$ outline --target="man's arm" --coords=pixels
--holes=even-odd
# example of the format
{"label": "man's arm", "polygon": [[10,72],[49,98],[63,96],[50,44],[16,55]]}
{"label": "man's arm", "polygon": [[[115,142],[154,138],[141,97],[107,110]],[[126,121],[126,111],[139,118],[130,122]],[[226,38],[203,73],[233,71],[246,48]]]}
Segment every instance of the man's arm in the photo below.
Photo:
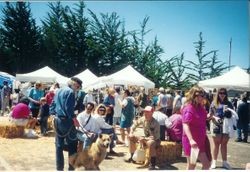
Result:
{"label": "man's arm", "polygon": [[133,134],[138,126],[142,125],[145,119],[143,118],[145,117],[142,117],[137,120],[135,121],[134,122],[131,128],[131,134]]}

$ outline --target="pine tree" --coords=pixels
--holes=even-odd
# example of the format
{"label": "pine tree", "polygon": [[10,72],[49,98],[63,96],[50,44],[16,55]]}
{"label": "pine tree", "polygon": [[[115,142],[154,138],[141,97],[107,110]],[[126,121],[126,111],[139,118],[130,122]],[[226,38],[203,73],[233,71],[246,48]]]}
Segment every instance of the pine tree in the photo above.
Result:
{"label": "pine tree", "polygon": [[18,2],[14,3],[6,2],[6,6],[2,10],[4,16],[2,18],[2,25],[1,30],[3,42],[2,49],[6,54],[5,64],[9,66],[8,72],[13,73],[22,73],[29,72],[35,69],[39,66],[40,61],[42,57],[40,55],[40,48],[41,38],[39,29],[36,25],[36,23],[32,16],[29,3],[22,2]]}
{"label": "pine tree", "polygon": [[220,76],[224,70],[225,71],[227,68],[228,70],[228,66],[226,66],[226,64],[218,60],[217,56],[217,52],[219,51],[215,50],[217,51],[213,51],[213,56],[211,58],[211,62],[212,63],[208,64],[208,70],[209,70],[206,74],[207,77],[208,75],[208,78],[212,78],[218,76]]}
{"label": "pine tree", "polygon": [[110,74],[119,70],[127,65],[128,60],[127,55],[125,52],[128,45],[126,38],[127,34],[124,27],[124,22],[121,21],[118,15],[114,12],[110,14],[105,14],[101,13],[100,18],[90,10],[89,11],[92,18],[90,25],[90,32],[92,39],[91,46],[95,51],[99,56],[98,66],[97,66],[99,70],[98,74],[103,75]]}
{"label": "pine tree", "polygon": [[[47,17],[43,20],[42,21],[43,26],[42,27],[43,37],[43,41],[44,55],[46,59],[44,59],[44,64],[48,65],[49,66],[53,69],[62,74],[66,74],[63,70],[66,68],[65,63],[66,60],[63,57],[64,52],[63,51],[63,44],[64,40],[63,39],[65,34],[65,30],[63,26],[63,18],[62,14],[63,10],[63,7],[60,2],[56,2],[58,3],[49,3],[48,5],[50,9],[51,10],[47,13]],[[65,66],[65,68],[62,68],[62,66]]]}
{"label": "pine tree", "polygon": [[206,59],[208,55],[212,54],[214,51],[214,50],[207,52],[209,53],[204,53],[203,50],[205,46],[205,41],[203,41],[202,32],[199,33],[199,38],[198,42],[194,42],[196,50],[196,55],[198,59],[198,63],[194,62],[189,60],[187,61],[191,67],[187,67],[193,72],[188,74],[191,79],[195,81],[199,81],[202,80],[207,79],[206,71],[208,68],[208,64],[211,63],[211,60],[208,60]]}

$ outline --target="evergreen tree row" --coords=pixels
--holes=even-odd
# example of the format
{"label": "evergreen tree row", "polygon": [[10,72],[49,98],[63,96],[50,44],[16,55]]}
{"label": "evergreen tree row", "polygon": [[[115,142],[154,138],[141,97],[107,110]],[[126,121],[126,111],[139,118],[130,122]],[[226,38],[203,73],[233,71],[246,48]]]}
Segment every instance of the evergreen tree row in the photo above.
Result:
{"label": "evergreen tree row", "polygon": [[164,51],[159,44],[156,36],[152,42],[145,44],[145,36],[151,31],[146,28],[149,17],[145,17],[137,30],[127,31],[125,28],[125,21],[121,20],[118,14],[114,12],[105,14],[101,13],[98,15],[88,9],[82,0],[71,8],[68,6],[63,6],[60,2],[48,3],[50,10],[42,21],[42,26],[37,26],[36,22],[32,15],[30,3],[24,2],[7,2],[2,11],[3,15],[0,19],[1,20],[0,31],[0,70],[13,74],[30,72],[47,65],[63,75],[70,77],[88,68],[99,76],[111,74],[125,67],[129,64],[146,77],[153,81],[157,87],[163,86],[178,89],[184,89],[199,81],[220,75],[226,68],[226,64],[218,60],[217,54],[218,50],[214,50],[204,53],[204,49],[205,41],[203,40],[202,33],[199,34],[199,40],[194,43],[197,58],[197,62],[185,60],[185,53],[169,58],[162,58]]}

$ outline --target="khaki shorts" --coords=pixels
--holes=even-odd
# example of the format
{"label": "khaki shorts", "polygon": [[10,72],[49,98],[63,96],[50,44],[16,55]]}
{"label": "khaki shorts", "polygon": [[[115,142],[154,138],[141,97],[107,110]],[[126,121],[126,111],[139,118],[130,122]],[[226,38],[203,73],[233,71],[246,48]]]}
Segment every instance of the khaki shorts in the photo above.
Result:
{"label": "khaki shorts", "polygon": [[30,119],[23,119],[25,118],[19,119],[11,118],[11,120],[10,121],[16,125],[19,126],[26,126],[28,124],[29,120]]}

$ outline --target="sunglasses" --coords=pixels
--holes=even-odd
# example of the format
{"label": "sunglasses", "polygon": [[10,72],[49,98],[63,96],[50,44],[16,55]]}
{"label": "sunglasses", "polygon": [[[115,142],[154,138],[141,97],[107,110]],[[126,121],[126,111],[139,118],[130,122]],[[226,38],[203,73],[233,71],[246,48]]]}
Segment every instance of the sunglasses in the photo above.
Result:
{"label": "sunglasses", "polygon": [[195,97],[201,96],[199,97],[204,97],[204,93],[195,93]]}
{"label": "sunglasses", "polygon": [[224,92],[219,92],[219,94],[226,95],[226,93]]}

